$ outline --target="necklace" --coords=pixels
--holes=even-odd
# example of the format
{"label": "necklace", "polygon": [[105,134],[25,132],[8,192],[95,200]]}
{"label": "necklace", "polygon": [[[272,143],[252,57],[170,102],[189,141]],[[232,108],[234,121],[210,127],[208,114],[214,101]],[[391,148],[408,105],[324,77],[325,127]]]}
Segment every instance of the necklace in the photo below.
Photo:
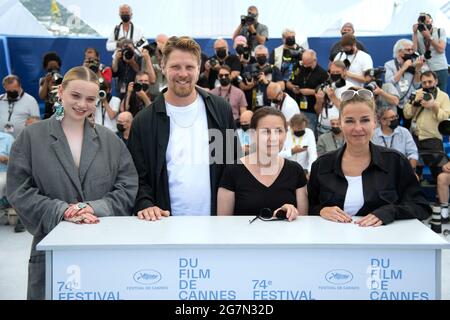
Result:
{"label": "necklace", "polygon": [[175,119],[175,118],[169,110],[168,114],[170,118],[174,123],[177,126],[184,129],[190,128],[194,125],[197,120],[198,116],[200,112],[200,105],[197,105],[197,110],[196,114],[192,123],[186,126],[180,125]]}

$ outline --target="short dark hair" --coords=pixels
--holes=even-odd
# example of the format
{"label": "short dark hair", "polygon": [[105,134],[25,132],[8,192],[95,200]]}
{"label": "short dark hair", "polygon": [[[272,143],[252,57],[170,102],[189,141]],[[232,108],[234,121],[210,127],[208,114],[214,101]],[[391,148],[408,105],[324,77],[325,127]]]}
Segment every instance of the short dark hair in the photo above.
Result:
{"label": "short dark hair", "polygon": [[437,74],[433,71],[430,70],[423,72],[420,77],[420,79],[421,81],[424,76],[426,77],[430,77],[431,76],[436,80],[438,79]]}
{"label": "short dark hair", "polygon": [[227,70],[231,75],[231,73],[232,71],[230,67],[229,66],[224,64],[225,65],[221,65],[220,68],[221,69]]}
{"label": "short dark hair", "polygon": [[283,122],[284,126],[284,127],[287,131],[287,123],[286,118],[282,112],[272,107],[264,107],[259,109],[253,114],[253,115],[251,119],[250,126],[251,129],[255,129],[256,130],[258,124],[261,119],[267,116],[276,116],[281,118]]}
{"label": "short dark hair", "polygon": [[94,51],[95,54],[97,58],[99,58],[99,54],[98,50],[92,47],[89,47],[85,49],[84,53],[86,54],[86,52],[90,50]]}
{"label": "short dark hair", "polygon": [[56,52],[47,52],[43,57],[43,68],[46,69],[49,62],[52,61],[56,61],[58,64],[60,68],[62,64],[62,63],[61,59]]}

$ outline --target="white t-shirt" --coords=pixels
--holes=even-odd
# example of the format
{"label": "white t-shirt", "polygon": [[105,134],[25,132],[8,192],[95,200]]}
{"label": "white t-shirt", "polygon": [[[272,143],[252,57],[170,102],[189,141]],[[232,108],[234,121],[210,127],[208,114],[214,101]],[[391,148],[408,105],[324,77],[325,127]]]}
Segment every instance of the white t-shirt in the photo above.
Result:
{"label": "white t-shirt", "polygon": [[117,128],[116,123],[117,116],[120,109],[120,105],[121,101],[118,97],[112,97],[109,103],[110,106],[113,111],[116,112],[116,117],[112,119],[111,120],[106,109],[102,107],[101,102],[98,103],[96,108],[95,117],[95,123],[100,124],[106,127],[114,132],[117,132]]}
{"label": "white t-shirt", "polygon": [[[348,70],[349,72],[358,74],[362,76],[365,71],[373,68],[373,62],[371,56],[363,51],[359,50],[355,53],[357,54],[347,55],[343,52],[337,54],[334,61],[344,61],[346,58],[351,64]],[[348,78],[345,80],[350,83],[352,86],[356,86],[363,87],[364,83]]]}
{"label": "white t-shirt", "polygon": [[[281,111],[284,115],[287,121],[291,121],[289,120],[296,114],[300,113],[300,110],[298,105],[294,99],[292,97],[287,94],[285,94],[285,98],[281,107]],[[277,108],[276,104],[274,107]]]}
{"label": "white t-shirt", "polygon": [[166,155],[169,185],[169,190],[171,205],[171,214],[175,216],[198,215],[210,216],[211,212],[211,194],[209,161],[209,139],[208,128],[205,104],[202,98],[198,96],[195,102],[190,105],[183,107],[173,106],[166,102],[167,113],[170,118],[170,135]]}
{"label": "white t-shirt", "polygon": [[[279,154],[281,157],[298,162],[302,167],[305,170],[311,171],[311,167],[313,162],[317,159],[317,150],[315,136],[312,130],[308,128],[305,128],[305,134],[301,137],[297,137],[293,135],[291,129],[289,128],[287,133],[286,138],[283,149]],[[299,153],[292,155],[292,148],[296,145],[303,147],[307,146],[307,151]]]}
{"label": "white t-shirt", "polygon": [[361,208],[363,207],[364,203],[364,198],[362,180],[362,176],[352,177],[347,175],[346,178],[348,183],[348,187],[345,199],[344,206],[344,212],[352,216],[356,215]]}

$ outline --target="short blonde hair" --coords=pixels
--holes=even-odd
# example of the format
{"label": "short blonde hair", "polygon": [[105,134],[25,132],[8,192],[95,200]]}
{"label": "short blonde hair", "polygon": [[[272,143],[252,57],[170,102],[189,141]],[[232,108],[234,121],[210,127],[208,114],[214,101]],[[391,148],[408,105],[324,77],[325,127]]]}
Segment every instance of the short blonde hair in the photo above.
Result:
{"label": "short blonde hair", "polygon": [[201,64],[201,49],[199,45],[193,38],[186,36],[179,37],[173,36],[168,39],[162,50],[163,57],[162,58],[162,65],[166,64],[169,57],[172,52],[177,49],[183,51],[188,52],[194,55],[198,62],[199,67]]}
{"label": "short blonde hair", "polygon": [[61,84],[62,88],[64,88],[64,89],[68,86],[69,82],[76,80],[82,80],[95,83],[99,86],[99,80],[97,75],[90,69],[86,67],[82,66],[78,66],[69,70],[65,75]]}

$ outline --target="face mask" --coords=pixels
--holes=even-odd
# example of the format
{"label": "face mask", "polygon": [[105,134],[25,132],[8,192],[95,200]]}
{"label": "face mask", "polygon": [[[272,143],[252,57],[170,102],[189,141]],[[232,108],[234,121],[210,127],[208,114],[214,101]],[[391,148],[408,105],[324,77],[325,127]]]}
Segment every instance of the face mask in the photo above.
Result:
{"label": "face mask", "polygon": [[303,70],[308,73],[311,72],[312,72],[312,68],[310,67],[303,67]]}
{"label": "face mask", "polygon": [[294,135],[297,137],[303,137],[301,136],[305,135],[305,130],[301,130],[297,131],[293,131]]}
{"label": "face mask", "polygon": [[97,65],[92,65],[88,67],[90,68],[88,69],[91,69],[94,73],[98,73],[99,69],[99,66]]}
{"label": "face mask", "polygon": [[407,54],[403,55],[402,59],[405,61],[410,60],[412,60],[414,56],[413,54]]}
{"label": "face mask", "polygon": [[426,24],[427,29],[431,31],[432,28],[432,24]]}
{"label": "face mask", "polygon": [[237,54],[240,55],[244,54],[245,50],[244,46],[243,45],[239,45],[235,47],[237,48],[235,49]]}
{"label": "face mask", "polygon": [[331,127],[331,132],[336,135],[341,133],[341,128],[339,127]]}
{"label": "face mask", "polygon": [[397,119],[390,121],[389,127],[393,130],[395,130],[399,125],[399,120]]}
{"label": "face mask", "polygon": [[347,55],[351,55],[354,54],[354,50],[352,49],[348,50],[343,52]]}
{"label": "face mask", "polygon": [[219,81],[222,87],[223,85],[224,87],[229,85],[231,83],[231,79],[229,78],[220,78]]}
{"label": "face mask", "polygon": [[265,56],[258,56],[256,59],[258,64],[261,66],[266,64],[267,60],[267,57]]}
{"label": "face mask", "polygon": [[122,133],[126,130],[123,124],[117,124],[117,130]]}
{"label": "face mask", "polygon": [[217,57],[220,59],[225,59],[227,55],[227,53],[226,49],[218,49],[216,52]]}
{"label": "face mask", "polygon": [[19,95],[18,91],[7,91],[6,94],[7,92],[7,96],[8,100],[16,100],[19,96]]}
{"label": "face mask", "polygon": [[435,93],[436,87],[431,87],[429,88],[424,88],[423,91],[428,93],[432,93],[433,95],[434,91]]}
{"label": "face mask", "polygon": [[330,74],[330,79],[334,82],[335,82],[341,79],[341,74]]}
{"label": "face mask", "polygon": [[121,15],[121,17],[120,15],[121,19],[124,23],[128,23],[129,22],[131,18],[130,15]]}
{"label": "face mask", "polygon": [[295,37],[287,37],[285,41],[286,45],[289,46],[294,46],[296,42],[295,39]]}
{"label": "face mask", "polygon": [[241,129],[245,132],[249,130],[248,129],[250,128],[250,125],[248,124],[244,124],[246,125],[241,125]]}

